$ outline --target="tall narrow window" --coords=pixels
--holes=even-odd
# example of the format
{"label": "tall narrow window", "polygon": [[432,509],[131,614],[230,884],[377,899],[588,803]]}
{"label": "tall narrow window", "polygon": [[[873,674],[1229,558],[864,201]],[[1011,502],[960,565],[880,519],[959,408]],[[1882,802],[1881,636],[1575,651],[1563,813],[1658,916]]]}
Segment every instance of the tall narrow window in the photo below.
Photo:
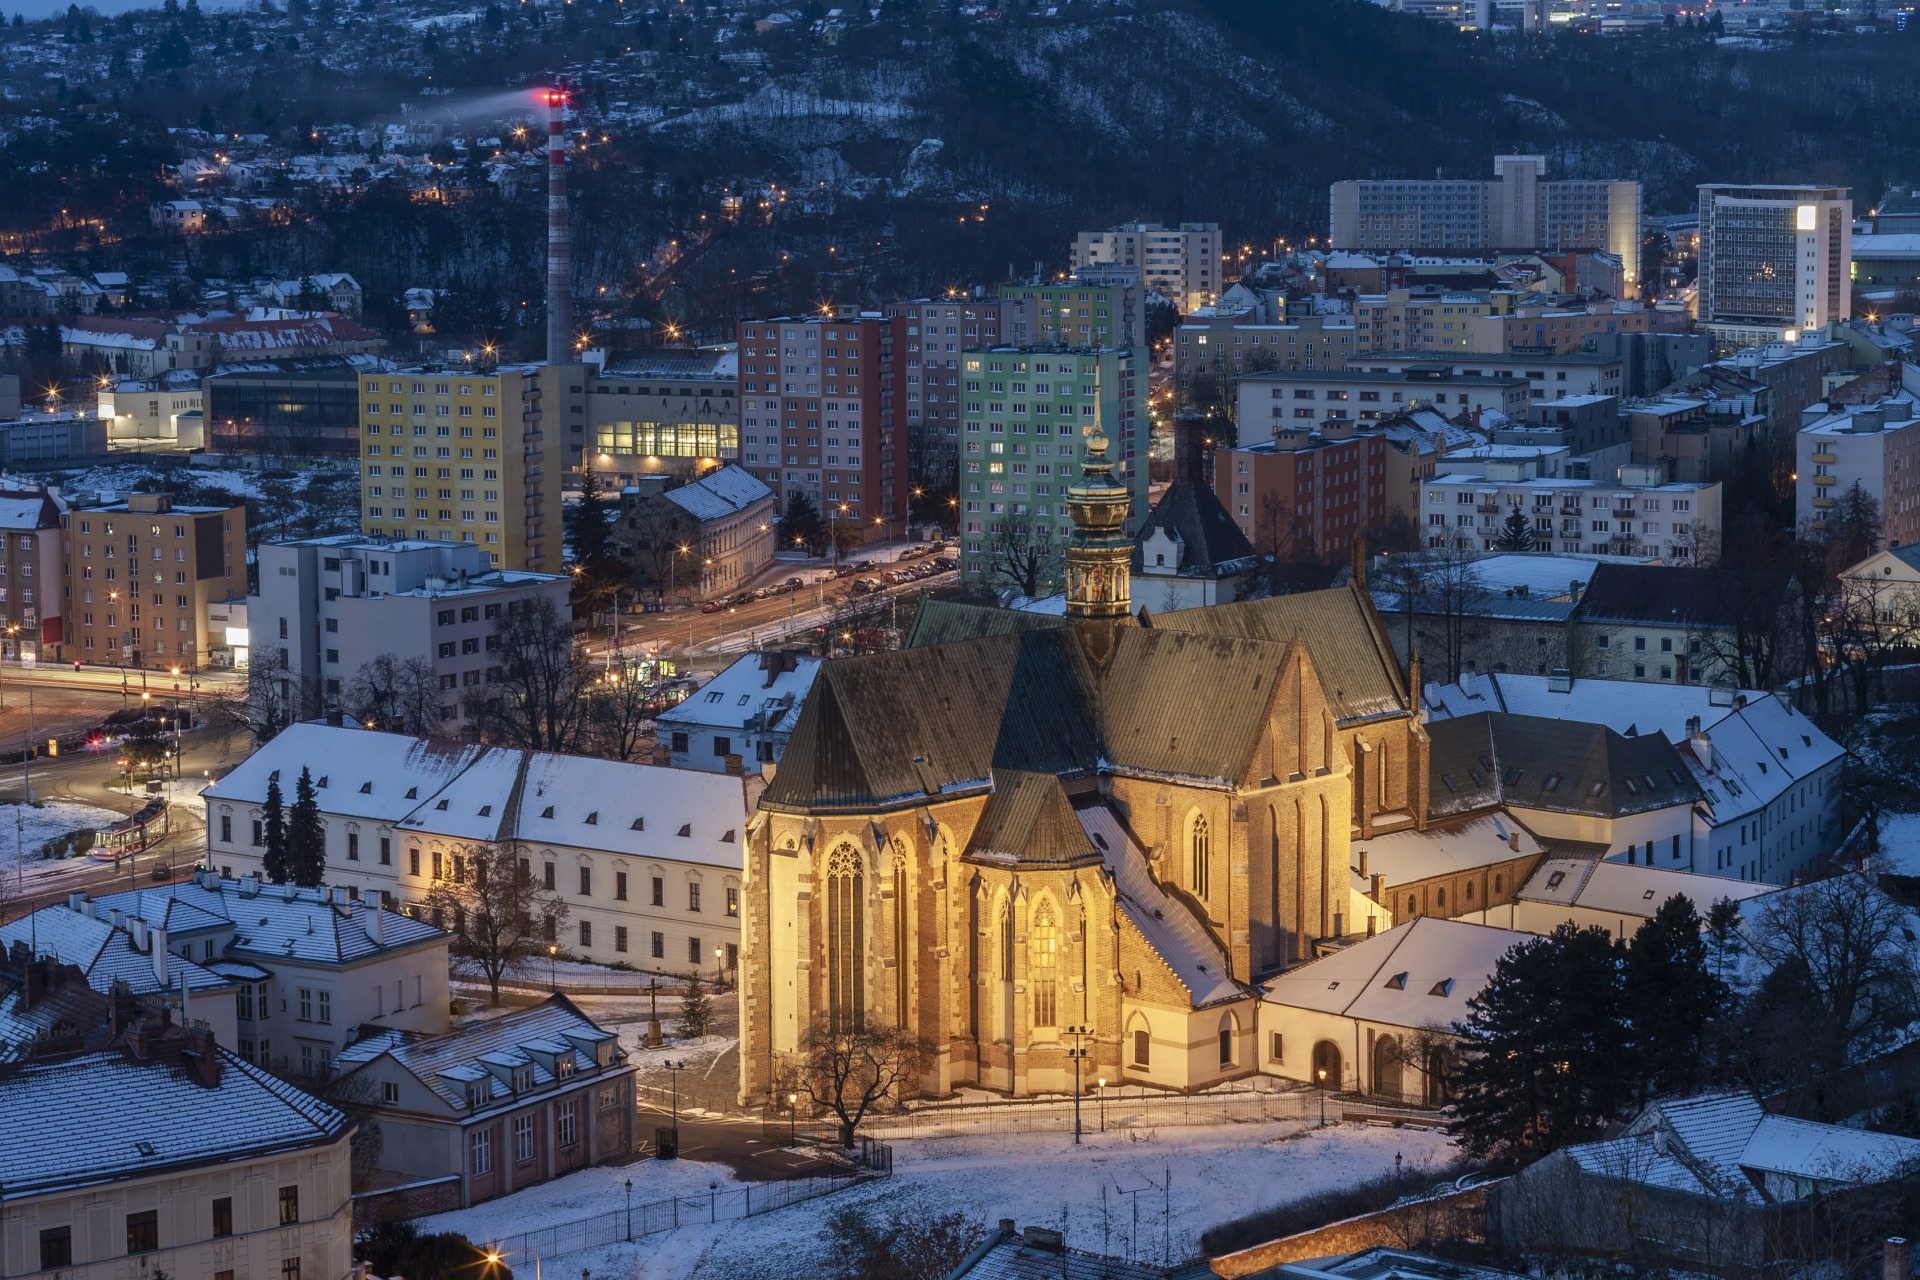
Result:
{"label": "tall narrow window", "polygon": [[1056,981],[1059,939],[1053,911],[1049,904],[1042,903],[1034,914],[1030,931],[1030,982],[1033,995],[1033,1024],[1036,1028],[1057,1026]]}
{"label": "tall narrow window", "polygon": [[908,1025],[909,1005],[909,983],[908,968],[911,951],[909,943],[909,924],[908,875],[905,857],[896,854],[893,866],[893,946],[895,975],[896,1024],[904,1030]]}
{"label": "tall narrow window", "polygon": [[1204,900],[1209,897],[1209,874],[1210,846],[1208,822],[1204,816],[1196,816],[1193,821],[1190,836],[1191,866],[1191,882],[1195,895]]}
{"label": "tall narrow window", "polygon": [[848,845],[838,846],[830,856],[828,868],[829,1004],[830,1024],[835,1031],[857,1029],[863,1021],[862,944],[864,900],[862,866],[858,852]]}

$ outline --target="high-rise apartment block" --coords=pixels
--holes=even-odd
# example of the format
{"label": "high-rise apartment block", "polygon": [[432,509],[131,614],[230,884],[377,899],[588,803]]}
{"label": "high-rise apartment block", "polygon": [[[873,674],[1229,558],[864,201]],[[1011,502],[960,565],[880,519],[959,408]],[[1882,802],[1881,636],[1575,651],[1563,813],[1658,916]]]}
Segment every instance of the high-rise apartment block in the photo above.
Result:
{"label": "high-rise apartment block", "polygon": [[968,581],[986,581],[996,528],[1010,520],[1026,522],[1035,541],[1050,535],[1063,546],[1074,530],[1065,498],[1079,475],[1087,440],[1097,426],[1106,439],[1115,479],[1132,493],[1132,515],[1125,532],[1148,511],[1147,417],[1141,404],[1147,374],[1138,353],[1131,349],[1054,346],[1012,346],[968,353],[964,356],[960,480],[962,578]]}
{"label": "high-rise apartment block", "polygon": [[1074,271],[1111,266],[1139,267],[1144,285],[1162,294],[1184,313],[1213,303],[1224,284],[1221,232],[1217,223],[1183,223],[1171,228],[1157,223],[1135,223],[1100,231],[1079,232],[1071,252]]}
{"label": "high-rise apartment block", "polygon": [[1696,318],[1723,351],[1784,339],[1791,342],[1805,331],[1848,319],[1851,312],[1850,277],[1852,205],[1847,187],[1765,185],[1759,186],[1701,184],[1699,188],[1699,238]]}
{"label": "high-rise apartment block", "polygon": [[67,656],[94,663],[160,667],[204,665],[228,642],[209,625],[209,607],[245,593],[247,582],[245,507],[178,506],[168,494],[136,494],[116,503],[78,508],[68,513]]}
{"label": "high-rise apartment block", "polygon": [[1138,268],[1122,267],[1088,267],[1063,280],[1006,286],[1001,296],[1009,305],[1008,319],[1012,344],[1055,344],[1084,347],[1142,349],[1146,346],[1145,297]]}
{"label": "high-rise apartment block", "polygon": [[783,511],[795,493],[805,494],[823,515],[834,514],[876,536],[904,528],[910,485],[906,472],[906,435],[900,400],[905,319],[850,307],[819,314],[744,321],[739,328],[741,465],[773,489]]}
{"label": "high-rise apartment block", "polygon": [[904,326],[901,382],[905,393],[896,390],[895,404],[903,404],[909,484],[915,487],[946,488],[955,485],[960,411],[959,353],[999,346],[1012,336],[1007,312],[1013,304],[996,299],[972,298],[919,299],[887,304],[882,310],[889,319],[899,318]]}
{"label": "high-rise apartment block", "polygon": [[1545,180],[1545,156],[1495,156],[1493,180],[1351,180],[1333,183],[1330,192],[1330,240],[1333,248],[1366,251],[1475,251],[1525,249],[1556,253],[1578,250],[1600,251],[1619,257],[1629,286],[1639,280],[1640,185],[1622,180]]}
{"label": "high-rise apartment block", "polygon": [[[359,390],[362,448],[363,532],[372,537],[474,543],[483,548],[493,568],[559,573],[564,563],[560,495],[574,416],[585,422],[585,366],[528,364],[485,368],[423,366],[395,373],[363,376]],[[572,441],[575,458],[582,443]]]}

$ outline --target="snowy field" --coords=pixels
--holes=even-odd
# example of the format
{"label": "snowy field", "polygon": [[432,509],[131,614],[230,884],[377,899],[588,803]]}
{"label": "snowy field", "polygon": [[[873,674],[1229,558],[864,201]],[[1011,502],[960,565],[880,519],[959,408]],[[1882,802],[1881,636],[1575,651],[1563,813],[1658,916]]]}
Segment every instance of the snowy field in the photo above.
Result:
{"label": "snowy field", "polygon": [[71,801],[47,801],[36,807],[0,803],[0,866],[10,870],[17,866],[17,854],[24,854],[27,873],[30,877],[36,867],[56,865],[42,862],[39,857],[40,846],[48,841],[82,828],[91,829],[112,824],[127,816],[123,813]]}
{"label": "snowy field", "polygon": [[[638,1240],[546,1259],[546,1269],[567,1277],[581,1271],[596,1280],[799,1280],[822,1275],[829,1245],[818,1236],[828,1216],[845,1206],[922,1218],[959,1210],[989,1226],[1004,1217],[1064,1231],[1070,1247],[1123,1256],[1132,1242],[1142,1260],[1193,1256],[1201,1230],[1263,1208],[1393,1171],[1397,1155],[1412,1169],[1443,1166],[1452,1154],[1446,1136],[1422,1130],[1345,1125],[1319,1130],[1277,1125],[1170,1129],[1128,1134],[1091,1134],[1077,1150],[1063,1134],[894,1143],[895,1177],[753,1218],[685,1226]],[[563,1222],[624,1209],[629,1177],[636,1205],[677,1195],[704,1198],[716,1181],[722,1194],[739,1184],[725,1167],[681,1161],[587,1170],[488,1204],[423,1220],[423,1230],[457,1230],[477,1241],[492,1241]]]}
{"label": "snowy field", "polygon": [[1884,813],[1880,820],[1880,851],[1872,856],[1871,866],[1874,871],[1909,876],[1920,875],[1920,814],[1902,813]]}

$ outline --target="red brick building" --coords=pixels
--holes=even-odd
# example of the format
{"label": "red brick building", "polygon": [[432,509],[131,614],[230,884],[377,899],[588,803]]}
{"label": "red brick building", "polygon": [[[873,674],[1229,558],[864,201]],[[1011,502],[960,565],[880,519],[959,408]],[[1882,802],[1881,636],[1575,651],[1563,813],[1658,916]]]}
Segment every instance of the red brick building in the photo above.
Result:
{"label": "red brick building", "polygon": [[1217,450],[1214,459],[1214,491],[1256,548],[1269,554],[1289,536],[1306,537],[1321,555],[1336,554],[1356,535],[1381,522],[1388,513],[1387,442],[1379,432],[1358,433],[1352,420],[1327,420],[1316,431],[1277,423],[1271,439],[1247,446]]}

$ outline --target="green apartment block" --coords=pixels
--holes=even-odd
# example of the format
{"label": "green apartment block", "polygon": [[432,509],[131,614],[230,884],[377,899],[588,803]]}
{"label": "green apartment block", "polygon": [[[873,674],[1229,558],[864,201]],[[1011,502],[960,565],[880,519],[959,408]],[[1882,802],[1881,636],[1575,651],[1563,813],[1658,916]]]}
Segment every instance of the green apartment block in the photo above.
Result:
{"label": "green apartment block", "polygon": [[1007,346],[965,353],[962,359],[962,415],[959,454],[961,567],[963,581],[986,582],[997,527],[1008,520],[1023,522],[1034,536],[1050,536],[1056,546],[1065,546],[1073,527],[1065,505],[1066,488],[1077,481],[1086,441],[1097,424],[1109,440],[1116,478],[1131,491],[1133,508],[1128,533],[1147,510],[1148,421],[1143,404],[1147,368],[1134,349],[1062,345]]}
{"label": "green apartment block", "polygon": [[1094,267],[1058,282],[1002,286],[1001,302],[1014,304],[1004,326],[1017,341],[1097,348],[1144,348],[1146,344],[1145,297],[1135,268],[1101,270]]}

